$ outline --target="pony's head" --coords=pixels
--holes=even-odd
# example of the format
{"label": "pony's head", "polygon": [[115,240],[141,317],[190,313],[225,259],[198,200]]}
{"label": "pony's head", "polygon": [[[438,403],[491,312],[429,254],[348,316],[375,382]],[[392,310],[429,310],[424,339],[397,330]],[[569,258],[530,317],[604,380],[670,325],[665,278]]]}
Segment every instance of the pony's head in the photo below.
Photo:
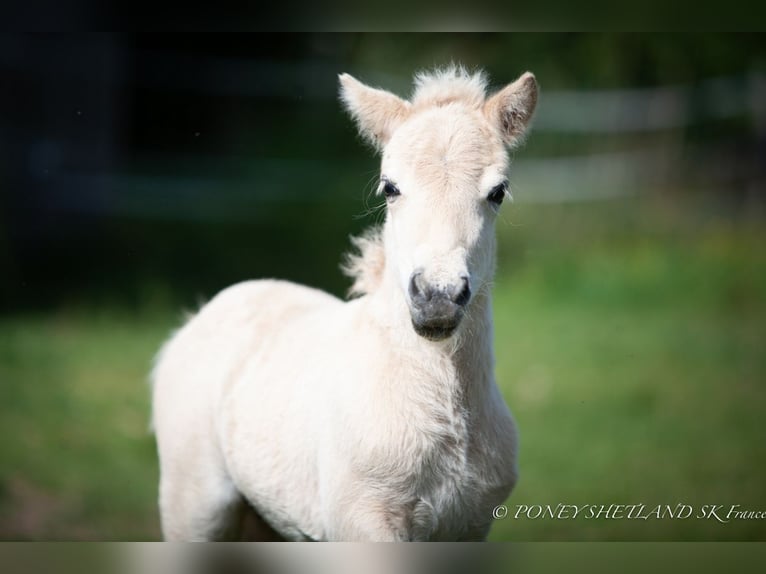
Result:
{"label": "pony's head", "polygon": [[379,150],[382,158],[378,192],[384,196],[387,203],[386,221],[382,232],[385,272],[396,281],[408,305],[413,326],[418,334],[431,340],[442,340],[453,334],[473,300],[488,289],[494,272],[495,251],[494,222],[501,203],[508,193],[506,174],[508,163],[507,147],[517,146],[523,136],[537,102],[537,85],[533,74],[527,73],[492,95],[486,96],[486,80],[482,73],[469,74],[461,68],[452,67],[446,70],[416,76],[414,95],[408,102],[389,92],[367,86],[346,74],[340,75],[341,97],[363,136]]}

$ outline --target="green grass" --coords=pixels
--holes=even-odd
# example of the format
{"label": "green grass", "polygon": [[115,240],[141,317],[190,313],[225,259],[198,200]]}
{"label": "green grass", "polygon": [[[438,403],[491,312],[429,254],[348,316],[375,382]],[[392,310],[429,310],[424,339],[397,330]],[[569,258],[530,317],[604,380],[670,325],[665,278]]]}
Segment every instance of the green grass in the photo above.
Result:
{"label": "green grass", "polygon": [[[766,257],[761,250],[766,233],[760,222],[736,221],[705,212],[684,213],[680,207],[621,205],[549,209],[522,215],[542,234],[541,219],[552,223],[553,236],[533,238],[535,254],[497,285],[495,314],[497,324],[498,378],[521,430],[521,479],[508,504],[511,509],[523,504],[645,504],[650,508],[660,504],[740,504],[744,508],[766,511],[766,446],[763,422],[766,409],[766,358],[764,354],[766,306]],[[496,523],[491,537],[497,540],[766,540],[766,519],[725,523],[693,519],[681,520],[597,520],[507,519]]]}
{"label": "green grass", "polygon": [[149,540],[160,536],[155,512],[157,465],[153,438],[149,432],[149,389],[146,381],[152,357],[174,321],[168,316],[101,314],[80,311],[7,319],[0,323],[0,431],[4,437],[0,444],[0,536],[7,539],[52,539]]}
{"label": "green grass", "polygon": [[[497,371],[502,390],[517,418],[521,434],[520,481],[508,504],[636,504],[741,504],[743,509],[766,510],[766,357],[764,353],[766,308],[766,230],[763,221],[721,211],[701,203],[627,202],[569,206],[511,206],[500,225],[500,271],[495,288]],[[8,539],[156,539],[159,535],[156,507],[157,466],[153,440],[148,431],[149,406],[146,379],[154,352],[180,318],[180,310],[161,305],[137,313],[70,306],[49,314],[14,316],[0,319],[0,494],[0,537]],[[766,540],[766,520],[736,521],[723,525],[711,520],[507,520],[495,523],[492,540]]]}

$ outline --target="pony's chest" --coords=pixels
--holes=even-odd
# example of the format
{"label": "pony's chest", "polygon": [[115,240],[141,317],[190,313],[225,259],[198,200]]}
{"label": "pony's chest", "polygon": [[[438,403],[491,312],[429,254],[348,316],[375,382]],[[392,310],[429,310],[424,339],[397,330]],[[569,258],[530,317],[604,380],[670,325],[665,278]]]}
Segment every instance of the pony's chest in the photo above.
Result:
{"label": "pony's chest", "polygon": [[436,539],[453,540],[460,539],[465,530],[466,522],[472,522],[473,515],[481,512],[486,503],[488,494],[494,487],[485,480],[487,461],[471,457],[469,452],[454,452],[452,447],[442,454],[437,463],[425,459],[423,468],[417,478],[419,486],[414,494],[417,500],[412,517],[412,523],[416,539],[432,540]]}
{"label": "pony's chest", "polygon": [[[380,495],[384,506],[403,519],[401,526],[415,540],[446,540],[481,539],[491,519],[493,505],[500,504],[510,490],[512,469],[514,465],[513,428],[502,414],[485,402],[467,402],[461,396],[446,394],[419,401],[400,402],[394,410],[384,403],[376,405],[381,411],[364,418],[365,430],[356,444],[359,449],[352,457],[358,462],[358,477]],[[389,421],[385,434],[372,422]]]}
{"label": "pony's chest", "polygon": [[430,437],[422,442],[422,449],[414,449],[410,466],[401,469],[402,473],[395,482],[408,486],[409,512],[409,523],[413,540],[454,540],[463,538],[466,531],[466,523],[474,523],[487,504],[488,496],[496,486],[492,477],[499,475],[493,467],[496,462],[479,455],[475,444],[470,441],[467,425],[465,429],[456,429],[452,432]]}
{"label": "pony's chest", "polygon": [[416,539],[441,540],[482,539],[492,519],[492,509],[508,496],[515,482],[516,469],[515,438],[515,427],[504,419],[497,419],[496,426],[504,430],[499,434],[490,433],[480,427],[482,422],[466,418],[461,424],[435,439],[430,449],[422,451],[418,466],[412,470],[411,480],[418,485],[414,493],[416,501],[411,520]]}

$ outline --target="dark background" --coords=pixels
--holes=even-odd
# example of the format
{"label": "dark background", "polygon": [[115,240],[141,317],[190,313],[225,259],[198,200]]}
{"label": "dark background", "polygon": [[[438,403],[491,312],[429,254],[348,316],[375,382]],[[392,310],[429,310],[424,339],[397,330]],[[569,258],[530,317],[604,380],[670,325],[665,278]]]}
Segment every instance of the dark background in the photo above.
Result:
{"label": "dark background", "polygon": [[[0,308],[7,311],[54,306],[70,300],[113,300],[138,305],[150,287],[187,302],[245,277],[279,276],[318,285],[340,294],[346,285],[335,270],[348,235],[363,227],[369,183],[377,162],[361,144],[336,100],[338,73],[346,71],[406,95],[412,71],[456,60],[488,70],[497,87],[527,69],[536,71],[542,86],[541,114],[545,132],[538,129],[521,158],[583,156],[585,152],[654,151],[659,156],[640,166],[638,177],[652,183],[652,193],[673,187],[675,193],[715,192],[733,209],[760,209],[766,177],[763,103],[745,101],[764,96],[748,83],[749,74],[764,68],[763,36],[578,34],[552,35],[393,35],[315,34],[249,35],[245,34],[43,35],[0,36],[0,151],[2,174],[0,257],[4,278],[0,286]],[[651,130],[652,119],[631,108],[638,125],[622,133],[618,124],[605,133],[588,133],[588,114],[594,115],[595,130],[604,125],[598,101],[578,109],[576,98],[561,103],[554,98],[574,91],[669,86],[698,89],[685,97],[674,129]],[[718,92],[703,82],[722,77],[729,81]],[[673,114],[674,101],[661,105],[654,115]],[[545,115],[548,96],[556,113]],[[562,183],[571,188],[579,183],[570,178]]]}

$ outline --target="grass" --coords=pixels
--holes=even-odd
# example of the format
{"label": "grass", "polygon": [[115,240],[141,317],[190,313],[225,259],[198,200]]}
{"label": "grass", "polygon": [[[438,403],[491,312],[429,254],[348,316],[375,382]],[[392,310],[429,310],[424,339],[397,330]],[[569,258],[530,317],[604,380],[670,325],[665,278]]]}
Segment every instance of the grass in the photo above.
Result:
{"label": "grass", "polygon": [[[500,271],[495,288],[497,372],[501,387],[517,418],[521,432],[520,481],[507,505],[606,504],[691,504],[741,504],[743,509],[766,510],[766,445],[762,420],[766,407],[766,369],[764,321],[766,317],[766,254],[760,248],[766,238],[764,223],[702,202],[626,202],[569,206],[515,206],[505,210],[500,227]],[[147,540],[159,538],[156,505],[157,466],[153,440],[148,431],[148,389],[145,382],[154,353],[181,315],[170,305],[133,313],[107,308],[66,307],[49,314],[11,316],[0,319],[0,497],[0,537],[7,539],[58,539]],[[766,520],[737,520],[724,525],[713,520],[505,519],[494,524],[492,540],[766,540]]]}
{"label": "grass", "polygon": [[[530,214],[528,220],[546,219],[558,230],[553,237],[530,239],[537,254],[496,286],[498,378],[521,428],[520,483],[507,505],[586,504],[691,504],[697,511],[705,504],[740,504],[746,509],[766,510],[766,446],[762,422],[766,401],[766,359],[763,352],[766,311],[766,257],[758,250],[766,231],[758,222],[734,221],[715,212],[684,212],[681,206],[610,205],[544,210]],[[497,540],[766,540],[766,521],[752,520],[727,523],[692,518],[684,520],[597,520],[507,519],[496,524],[491,538]]]}
{"label": "grass", "polygon": [[0,535],[7,539],[54,539],[147,540],[159,537],[155,508],[157,467],[155,450],[148,426],[148,388],[146,382],[152,356],[173,323],[170,317],[130,316],[122,314],[66,311],[47,316],[34,316],[4,320],[0,325],[0,412],[0,431],[5,438],[0,444],[0,517]]}

